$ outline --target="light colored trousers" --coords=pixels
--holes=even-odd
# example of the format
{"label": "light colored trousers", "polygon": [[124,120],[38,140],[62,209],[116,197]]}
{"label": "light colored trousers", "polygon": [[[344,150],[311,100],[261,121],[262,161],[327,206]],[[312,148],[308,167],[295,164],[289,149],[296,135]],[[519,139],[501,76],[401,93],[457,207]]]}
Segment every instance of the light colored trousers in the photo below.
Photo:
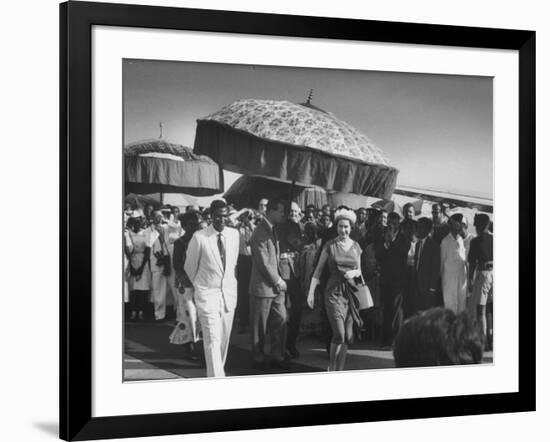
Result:
{"label": "light colored trousers", "polygon": [[154,305],[154,311],[155,319],[159,320],[165,318],[166,312],[166,298],[167,284],[168,278],[161,273],[163,272],[152,272],[151,291],[151,299]]}
{"label": "light colored trousers", "polygon": [[224,367],[227,355],[234,315],[234,310],[226,311],[222,300],[218,309],[204,309],[202,305],[197,305],[197,312],[202,331],[206,366],[207,370],[207,377],[225,377]]}

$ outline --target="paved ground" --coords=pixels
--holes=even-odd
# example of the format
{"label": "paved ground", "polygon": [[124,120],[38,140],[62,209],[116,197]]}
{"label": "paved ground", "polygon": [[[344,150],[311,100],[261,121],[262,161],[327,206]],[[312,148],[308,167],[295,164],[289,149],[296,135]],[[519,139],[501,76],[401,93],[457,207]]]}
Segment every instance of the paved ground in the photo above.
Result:
{"label": "paved ground", "polygon": [[[181,346],[170,344],[168,338],[174,326],[174,321],[157,322],[127,322],[125,326],[125,381],[160,379],[205,377],[205,368],[201,363],[185,357]],[[328,364],[327,356],[323,343],[316,337],[302,338],[297,345],[301,354],[299,360],[293,360],[289,370],[274,369],[260,370],[252,368],[250,363],[249,334],[238,333],[234,330],[226,364],[226,375],[231,376],[325,371]],[[376,344],[359,342],[350,347],[346,363],[346,370],[394,368],[391,350],[381,350]],[[492,352],[484,354],[484,363],[492,363]]]}

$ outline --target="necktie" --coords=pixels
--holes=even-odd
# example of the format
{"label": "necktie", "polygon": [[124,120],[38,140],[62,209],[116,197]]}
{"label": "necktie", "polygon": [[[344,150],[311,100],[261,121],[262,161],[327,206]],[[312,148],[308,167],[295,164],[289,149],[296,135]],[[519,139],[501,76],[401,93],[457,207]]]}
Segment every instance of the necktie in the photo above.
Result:
{"label": "necktie", "polygon": [[218,249],[220,254],[221,262],[222,260],[223,269],[225,272],[226,258],[225,249],[224,244],[222,238],[222,234],[220,233],[218,233],[218,237],[217,241]]}
{"label": "necktie", "polygon": [[277,263],[279,259],[280,250],[280,246],[277,233],[277,231],[274,226],[272,229],[276,251],[277,257]]}

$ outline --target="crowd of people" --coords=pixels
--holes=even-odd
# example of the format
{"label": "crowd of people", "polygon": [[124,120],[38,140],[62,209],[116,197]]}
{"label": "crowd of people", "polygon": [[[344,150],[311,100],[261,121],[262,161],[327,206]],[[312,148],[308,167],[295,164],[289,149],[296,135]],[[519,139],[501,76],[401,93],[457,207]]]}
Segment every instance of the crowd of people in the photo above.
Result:
{"label": "crowd of people", "polygon": [[[259,369],[270,367],[288,368],[290,360],[300,358],[299,341],[308,313],[316,313],[308,328],[318,333],[326,345],[330,371],[344,369],[348,345],[357,339],[366,339],[389,349],[399,345],[400,364],[406,366],[405,335],[420,328],[416,323],[431,318],[420,312],[435,311],[440,323],[450,318],[466,324],[479,323],[484,346],[492,348],[493,251],[492,223],[487,214],[479,213],[473,218],[477,236],[468,233],[468,221],[462,213],[449,214],[445,204],[432,204],[432,217],[416,218],[414,206],[406,203],[401,214],[372,208],[350,209],[346,207],[299,207],[295,202],[261,199],[257,208],[236,211],[222,200],[215,200],[208,209],[189,205],[182,214],[177,207],[165,207],[161,211],[147,205],[143,210],[127,205],[124,212],[125,286],[128,320],[139,321],[147,318],[147,311],[157,321],[165,320],[167,313],[167,297],[172,296],[177,323],[169,338],[171,343],[183,345],[189,357],[204,358],[208,376],[223,376],[234,319],[237,333],[250,333],[252,365]],[[479,354],[471,359],[479,361]]]}

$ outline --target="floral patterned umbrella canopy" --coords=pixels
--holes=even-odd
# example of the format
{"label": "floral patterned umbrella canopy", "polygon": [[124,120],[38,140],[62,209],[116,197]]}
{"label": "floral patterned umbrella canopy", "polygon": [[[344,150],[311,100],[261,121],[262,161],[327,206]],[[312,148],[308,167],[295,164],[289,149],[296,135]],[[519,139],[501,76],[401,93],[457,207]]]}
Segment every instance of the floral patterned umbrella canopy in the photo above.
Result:
{"label": "floral patterned umbrella canopy", "polygon": [[218,165],[210,158],[193,153],[191,149],[178,144],[171,143],[161,139],[154,139],[135,142],[126,145],[124,150],[125,160],[125,181],[126,193],[131,192],[142,194],[147,194],[159,192],[164,193],[183,193],[198,196],[208,196],[223,192],[223,176],[220,172]]}
{"label": "floral patterned umbrella canopy", "polygon": [[382,151],[364,135],[332,114],[324,111],[308,103],[296,104],[286,101],[246,99],[239,100],[204,118],[198,120],[194,149],[195,153],[207,155],[219,163],[221,167],[238,173],[259,175],[297,183],[306,186],[316,186],[329,190],[386,198],[390,198],[396,184],[398,170],[389,165]]}

